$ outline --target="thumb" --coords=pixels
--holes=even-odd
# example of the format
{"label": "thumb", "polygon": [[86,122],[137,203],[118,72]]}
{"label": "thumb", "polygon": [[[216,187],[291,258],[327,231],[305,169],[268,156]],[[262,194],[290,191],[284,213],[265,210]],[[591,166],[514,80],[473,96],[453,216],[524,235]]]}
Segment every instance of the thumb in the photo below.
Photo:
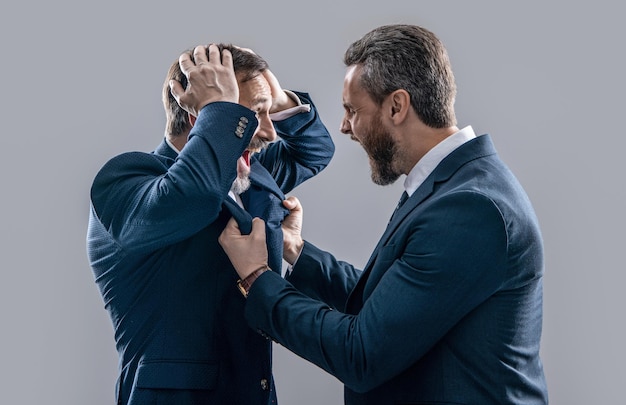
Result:
{"label": "thumb", "polygon": [[180,82],[174,80],[170,80],[169,83],[170,91],[173,96],[176,100],[178,103],[180,99],[180,98],[184,93],[185,92]]}
{"label": "thumb", "polygon": [[283,205],[288,209],[291,211],[302,211],[302,207],[300,202],[297,197],[293,196],[291,196],[284,200],[283,201]]}

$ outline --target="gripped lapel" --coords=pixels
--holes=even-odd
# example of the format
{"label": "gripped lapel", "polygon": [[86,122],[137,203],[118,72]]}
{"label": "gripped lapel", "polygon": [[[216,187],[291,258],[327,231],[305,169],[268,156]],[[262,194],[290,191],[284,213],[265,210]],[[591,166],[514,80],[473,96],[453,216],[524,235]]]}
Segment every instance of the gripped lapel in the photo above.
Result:
{"label": "gripped lapel", "polygon": [[262,218],[265,222],[266,226],[266,237],[268,249],[268,263],[270,268],[278,272],[282,269],[282,261],[283,239],[281,224],[283,220],[290,212],[281,204],[285,197],[272,176],[259,161],[253,158],[251,165],[251,171],[250,175],[251,187],[241,197],[244,205],[251,218],[258,217]]}
{"label": "gripped lapel", "polygon": [[251,161],[251,168],[250,177],[251,183],[256,185],[260,188],[264,189],[269,192],[273,194],[282,200],[284,200],[285,196],[281,189],[277,185],[275,180],[263,165],[254,157],[253,157]]}
{"label": "gripped lapel", "polygon": [[247,235],[251,232],[252,224],[252,217],[247,211],[240,207],[238,203],[229,196],[223,200],[223,205],[231,214],[236,220],[242,235]]}
{"label": "gripped lapel", "polygon": [[483,135],[475,138],[458,147],[444,159],[400,208],[395,214],[385,230],[366,265],[360,278],[348,299],[347,308],[354,308],[349,304],[360,305],[353,300],[361,296],[365,282],[380,250],[388,241],[405,218],[425,200],[432,194],[435,188],[435,184],[449,180],[456,171],[464,165],[473,160],[497,153],[489,135]]}

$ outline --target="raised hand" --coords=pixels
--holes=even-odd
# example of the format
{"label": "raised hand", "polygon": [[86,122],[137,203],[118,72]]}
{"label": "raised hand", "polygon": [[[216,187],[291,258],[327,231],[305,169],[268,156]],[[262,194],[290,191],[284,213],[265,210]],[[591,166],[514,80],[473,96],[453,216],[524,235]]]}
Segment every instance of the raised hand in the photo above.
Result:
{"label": "raised hand", "polygon": [[212,43],[208,48],[208,56],[206,46],[198,46],[194,48],[193,56],[188,52],[182,54],[179,58],[179,65],[188,82],[186,89],[182,88],[181,82],[173,81],[169,83],[172,94],[181,107],[194,116],[198,116],[199,111],[210,102],[223,101],[237,103],[239,98],[239,90],[233,67],[231,51],[225,50],[220,54],[219,48]]}
{"label": "raised hand", "polygon": [[[272,97],[272,105],[269,112],[273,113],[285,110],[292,107],[294,107],[298,104],[293,100],[292,100],[282,88],[278,80],[274,74],[269,69],[265,69],[262,74],[267,81],[270,86]],[[250,48],[243,48],[237,46],[237,48],[243,51],[254,53]]]}
{"label": "raised hand", "polygon": [[285,110],[289,108],[294,107],[297,105],[295,101],[291,99],[283,89],[274,74],[267,68],[263,73],[263,75],[269,84],[271,89],[272,99],[272,105],[269,113],[273,113]]}

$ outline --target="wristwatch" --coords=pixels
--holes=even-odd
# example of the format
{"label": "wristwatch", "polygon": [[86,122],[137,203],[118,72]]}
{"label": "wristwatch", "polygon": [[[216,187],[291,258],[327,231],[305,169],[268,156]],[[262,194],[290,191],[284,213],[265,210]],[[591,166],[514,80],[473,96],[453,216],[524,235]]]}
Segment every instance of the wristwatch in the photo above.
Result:
{"label": "wristwatch", "polygon": [[256,270],[250,274],[242,280],[241,279],[237,281],[237,286],[243,296],[247,298],[250,289],[252,284],[260,275],[266,271],[271,270],[267,265]]}

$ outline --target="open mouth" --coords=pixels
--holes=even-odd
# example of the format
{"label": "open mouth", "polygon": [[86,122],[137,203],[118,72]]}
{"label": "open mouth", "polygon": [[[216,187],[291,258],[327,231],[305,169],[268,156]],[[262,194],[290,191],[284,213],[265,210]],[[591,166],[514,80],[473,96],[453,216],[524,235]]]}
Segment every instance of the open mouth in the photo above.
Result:
{"label": "open mouth", "polygon": [[249,169],[250,165],[250,156],[251,154],[249,150],[245,150],[242,154],[242,158],[245,163],[245,164]]}

